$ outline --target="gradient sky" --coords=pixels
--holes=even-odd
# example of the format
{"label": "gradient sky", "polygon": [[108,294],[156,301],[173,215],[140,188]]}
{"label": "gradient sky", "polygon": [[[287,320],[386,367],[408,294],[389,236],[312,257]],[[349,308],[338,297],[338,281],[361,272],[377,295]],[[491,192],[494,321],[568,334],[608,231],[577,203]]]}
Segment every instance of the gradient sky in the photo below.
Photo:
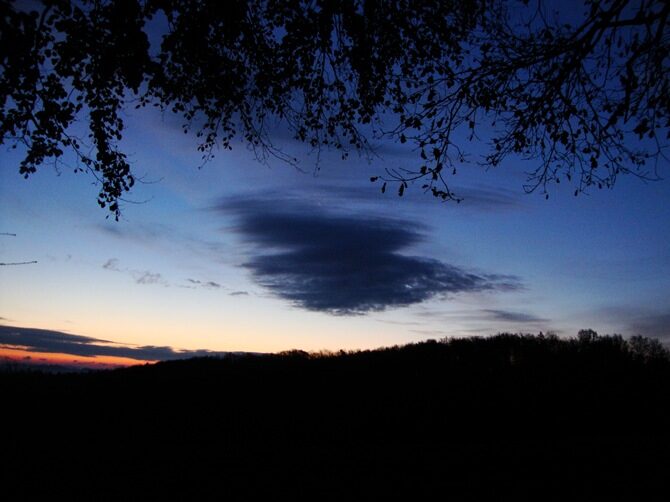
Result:
{"label": "gradient sky", "polygon": [[[415,166],[417,154],[399,144],[378,143],[380,158],[370,162],[355,155],[341,162],[337,153],[322,153],[318,172],[314,171],[316,156],[278,130],[275,136],[278,145],[300,158],[301,171],[278,161],[263,166],[241,142],[230,152],[221,151],[202,169],[195,136],[182,134],[177,118],[148,111],[126,111],[127,132],[122,144],[144,182],[137,185],[124,203],[122,221],[116,222],[96,204],[97,189],[91,176],[47,165],[27,181],[18,175],[19,153],[0,151],[0,231],[17,235],[0,237],[0,262],[37,260],[38,264],[0,267],[0,322],[7,326],[50,330],[133,347],[161,347],[167,350],[261,351],[371,348],[448,336],[490,335],[501,331],[524,332],[551,331],[571,337],[581,328],[592,328],[602,333],[641,334],[670,340],[670,181],[646,183],[632,177],[619,177],[615,188],[574,197],[568,183],[551,187],[550,198],[523,192],[524,172],[532,166],[513,159],[489,172],[474,164],[461,167],[450,188],[466,199],[460,204],[441,203],[415,185],[400,199],[391,188],[384,196],[368,179],[386,167]],[[663,164],[658,173],[666,179],[670,173]]]}

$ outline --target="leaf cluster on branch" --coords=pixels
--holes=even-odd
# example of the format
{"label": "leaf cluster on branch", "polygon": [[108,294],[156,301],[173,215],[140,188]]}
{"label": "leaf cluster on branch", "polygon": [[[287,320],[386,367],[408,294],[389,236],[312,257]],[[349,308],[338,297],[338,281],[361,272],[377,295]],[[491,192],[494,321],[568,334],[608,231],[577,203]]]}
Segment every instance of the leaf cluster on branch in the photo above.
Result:
{"label": "leaf cluster on branch", "polygon": [[[297,162],[273,144],[271,130],[279,119],[297,140],[315,148],[334,148],[346,157],[351,150],[375,155],[375,141],[391,139],[415,147],[417,163],[404,169],[389,170],[372,181],[397,184],[400,195],[415,180],[439,199],[460,201],[447,179],[476,153],[479,164],[498,166],[507,158],[531,160],[526,191],[546,190],[551,183],[572,182],[576,194],[592,186],[611,187],[622,172],[654,179],[659,162],[665,161],[670,128],[670,32],[668,28],[669,2],[646,0],[585,0],[580,13],[554,13],[547,4],[509,0],[199,0],[42,0],[34,12],[16,2],[0,0],[0,141],[25,153],[18,169],[26,178],[47,162],[61,163],[66,151],[76,153],[75,169],[91,172],[99,182],[98,202],[119,218],[120,202],[136,181],[125,153],[118,147],[124,131],[123,109],[150,105],[182,116],[185,131],[194,131],[204,160],[212,158],[215,147],[231,148],[233,140],[241,137],[263,161],[272,155],[290,163]],[[74,131],[83,123],[87,134],[80,138]]]}

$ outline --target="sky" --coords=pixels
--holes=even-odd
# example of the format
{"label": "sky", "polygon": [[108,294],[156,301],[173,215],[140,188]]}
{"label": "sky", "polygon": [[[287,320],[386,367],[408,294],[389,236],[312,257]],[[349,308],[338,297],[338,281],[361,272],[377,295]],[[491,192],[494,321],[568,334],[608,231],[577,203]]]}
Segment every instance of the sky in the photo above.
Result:
{"label": "sky", "polygon": [[[441,202],[412,185],[402,198],[391,185],[384,195],[369,179],[387,168],[416,168],[419,158],[411,145],[377,140],[374,159],[353,155],[343,162],[338,152],[313,152],[276,126],[271,137],[277,147],[299,159],[298,168],[274,159],[264,165],[241,141],[203,165],[194,134],[183,134],[180,119],[168,113],[129,107],[121,113],[127,127],[121,145],[140,180],[122,204],[122,217],[118,222],[96,204],[98,190],[91,175],[72,173],[73,158],[66,156],[59,165],[47,164],[27,180],[18,174],[21,150],[0,149],[0,263],[38,262],[0,266],[0,358],[110,366],[232,351],[271,352],[293,349],[317,350],[365,349],[446,337],[485,336],[500,332],[547,333],[573,337],[579,329],[592,328],[602,334],[644,335],[670,342],[670,166],[661,163],[657,182],[620,175],[613,190],[596,190],[575,197],[569,182],[551,186],[548,201],[541,193],[524,193],[525,172],[535,168],[534,163],[513,158],[490,170],[474,162],[462,165],[448,181],[462,203]],[[489,146],[473,142],[470,151],[485,153]],[[149,36],[160,32],[160,19]]]}
{"label": "sky", "polygon": [[[573,337],[580,328],[591,328],[603,333],[638,334],[670,340],[670,181],[646,182],[622,175],[614,188],[574,197],[569,185],[552,186],[550,198],[523,192],[524,172],[533,166],[512,160],[494,170],[465,164],[453,178],[452,187],[464,202],[443,204],[413,185],[401,199],[392,189],[385,194],[368,179],[386,167],[412,167],[416,153],[402,144],[378,143],[379,159],[354,156],[342,162],[336,152],[322,153],[317,171],[315,155],[277,130],[277,144],[300,159],[299,169],[275,160],[264,166],[241,142],[203,166],[192,135],[183,135],[176,118],[146,111],[126,111],[127,132],[122,144],[142,180],[127,197],[118,223],[96,204],[97,189],[90,175],[73,173],[69,167],[47,165],[26,181],[18,173],[19,154],[4,149],[0,154],[0,233],[0,253],[0,262],[38,261],[33,264],[0,267],[0,346],[5,357],[49,361],[71,357],[79,363],[123,364],[229,351],[272,352],[291,349],[316,350],[365,349],[446,337],[485,336],[500,332],[549,333]],[[659,174],[666,179],[670,174],[663,165]]]}

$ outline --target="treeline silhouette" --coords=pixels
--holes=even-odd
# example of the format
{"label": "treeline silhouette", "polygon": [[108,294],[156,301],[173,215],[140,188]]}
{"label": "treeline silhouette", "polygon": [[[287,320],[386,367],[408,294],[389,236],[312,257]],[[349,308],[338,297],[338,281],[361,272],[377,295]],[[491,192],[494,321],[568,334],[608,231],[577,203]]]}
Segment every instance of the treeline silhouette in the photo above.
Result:
{"label": "treeline silhouette", "polygon": [[576,339],[561,339],[552,335],[503,334],[489,338],[446,339],[368,351],[317,353],[294,351],[268,355],[234,355],[224,358],[200,358],[82,374],[8,373],[0,375],[0,392],[3,404],[3,486],[20,500],[36,489],[47,490],[54,497],[125,500],[154,498],[242,500],[307,498],[311,500],[408,499],[492,500],[530,498],[537,500],[663,500],[667,490],[670,445],[666,420],[670,403],[670,354],[658,341],[640,337],[601,336],[584,329]]}

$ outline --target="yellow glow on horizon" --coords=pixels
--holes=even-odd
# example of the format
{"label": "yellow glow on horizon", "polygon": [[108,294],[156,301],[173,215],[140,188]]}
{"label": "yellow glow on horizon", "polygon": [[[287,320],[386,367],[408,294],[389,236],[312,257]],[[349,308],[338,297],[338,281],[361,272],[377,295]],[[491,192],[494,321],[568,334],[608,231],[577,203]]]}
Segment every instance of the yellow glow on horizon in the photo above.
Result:
{"label": "yellow glow on horizon", "polygon": [[59,353],[37,352],[5,347],[0,347],[0,360],[30,364],[47,364],[60,365],[79,366],[85,368],[103,368],[124,367],[148,363],[154,363],[157,361],[146,361],[123,357],[109,356],[79,356],[71,354]]}
{"label": "yellow glow on horizon", "polygon": [[[308,313],[297,319],[292,319],[289,311],[276,311],[270,315],[262,316],[243,313],[248,315],[230,316],[221,315],[194,319],[184,318],[160,319],[155,316],[139,319],[133,316],[99,317],[79,316],[76,323],[67,324],[48,317],[39,320],[34,314],[29,321],[21,320],[17,327],[51,330],[108,341],[94,343],[105,346],[124,345],[131,347],[152,346],[170,347],[177,351],[184,350],[238,351],[271,353],[294,349],[310,351],[371,349],[422,340],[429,337],[424,335],[410,335],[400,326],[384,324],[362,318],[331,318],[328,323],[322,323],[321,314]],[[134,359],[130,364],[138,364]],[[27,356],[35,353],[25,352]]]}

